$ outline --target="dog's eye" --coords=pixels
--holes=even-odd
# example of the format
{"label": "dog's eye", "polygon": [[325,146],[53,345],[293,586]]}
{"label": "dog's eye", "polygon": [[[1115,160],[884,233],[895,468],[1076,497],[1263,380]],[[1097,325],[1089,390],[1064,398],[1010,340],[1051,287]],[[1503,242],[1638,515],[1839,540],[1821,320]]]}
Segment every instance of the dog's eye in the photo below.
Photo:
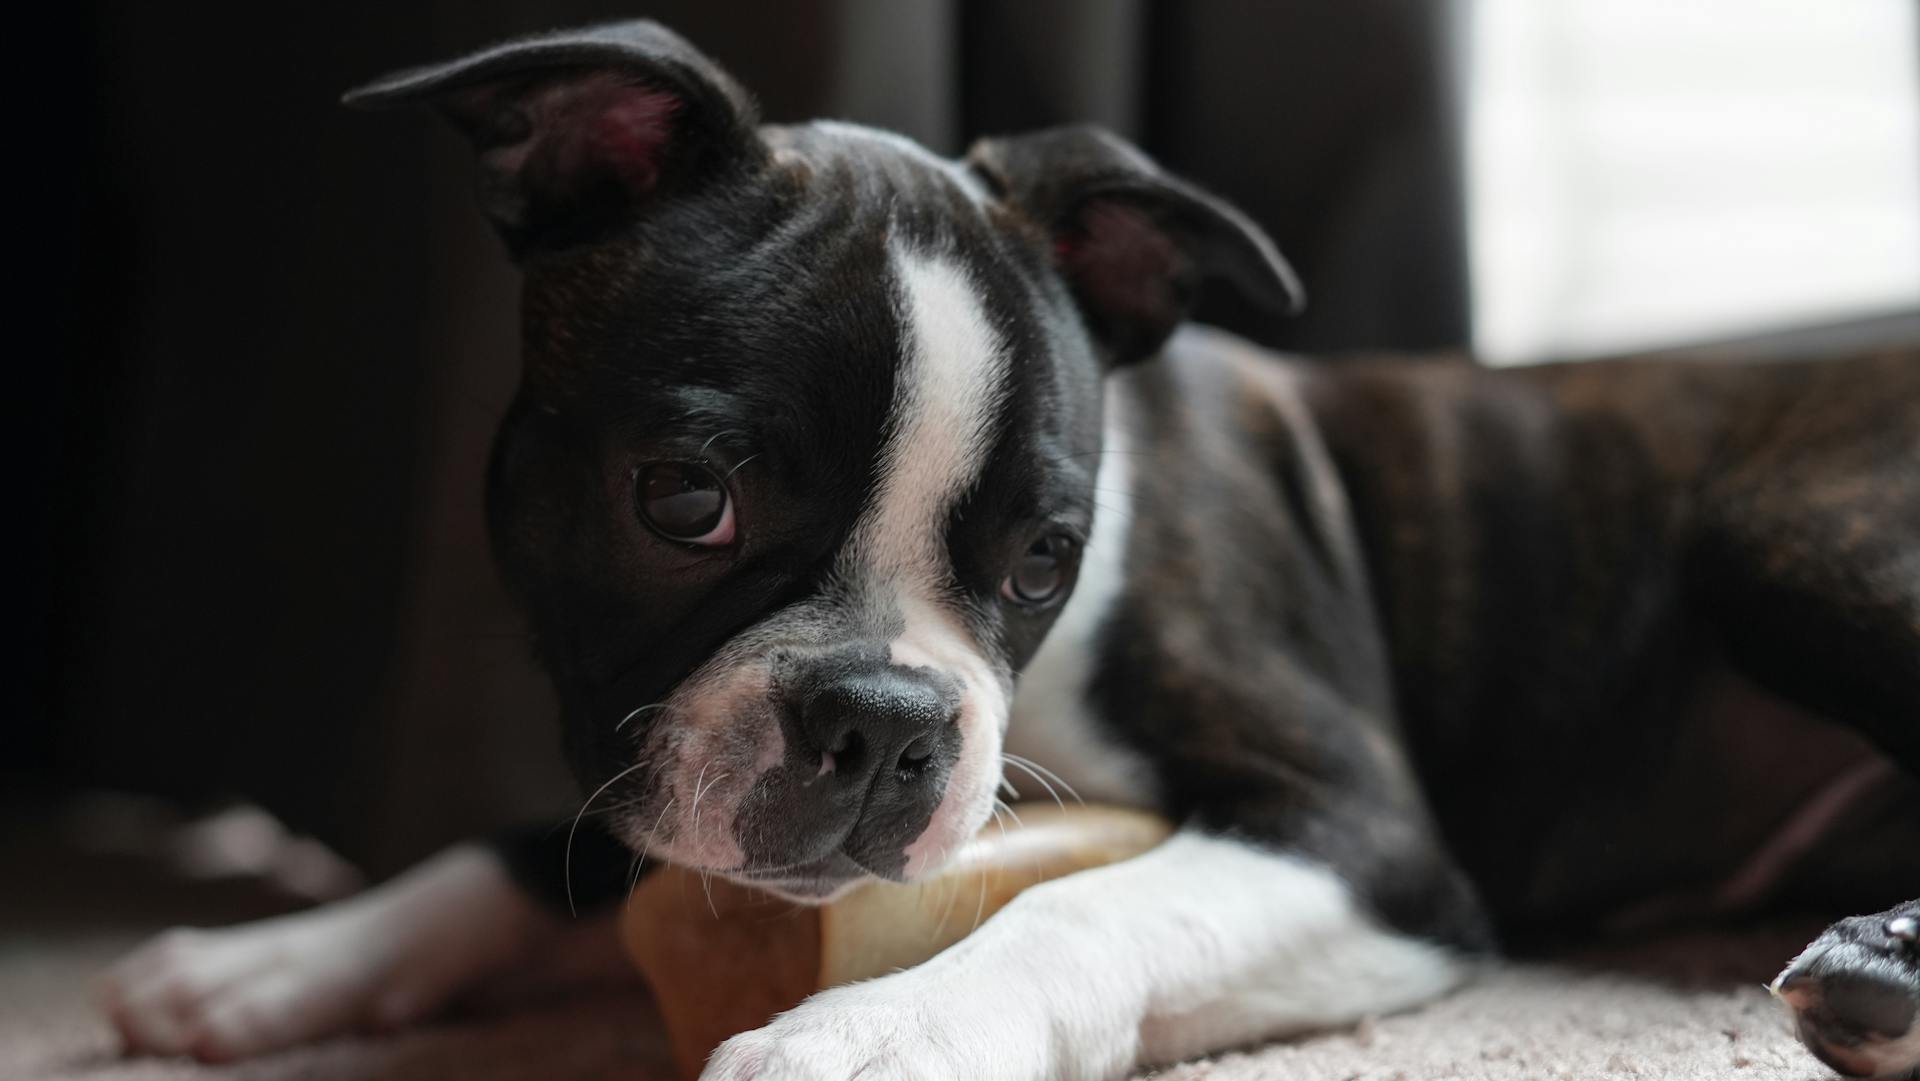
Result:
{"label": "dog's eye", "polygon": [[1016,603],[1036,607],[1048,604],[1059,597],[1067,581],[1070,561],[1075,552],[1074,542],[1068,536],[1056,534],[1038,539],[1023,553],[1001,587],[1002,595]]}
{"label": "dog's eye", "polygon": [[640,518],[657,534],[675,542],[716,547],[730,543],[734,539],[735,527],[732,503],[727,490],[719,477],[701,464],[669,462],[643,466],[636,476],[636,499]]}

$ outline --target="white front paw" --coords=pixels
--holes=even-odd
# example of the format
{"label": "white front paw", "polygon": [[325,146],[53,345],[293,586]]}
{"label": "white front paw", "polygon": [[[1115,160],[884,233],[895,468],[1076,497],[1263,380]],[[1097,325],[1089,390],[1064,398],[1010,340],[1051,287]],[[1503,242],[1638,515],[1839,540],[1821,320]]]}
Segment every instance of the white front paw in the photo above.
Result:
{"label": "white front paw", "polygon": [[1033,1009],[1015,1006],[1019,994],[1005,988],[997,995],[975,995],[960,987],[944,986],[917,970],[821,993],[764,1027],[728,1040],[712,1057],[701,1081],[957,1081],[1042,1081],[1057,1075],[1049,1059],[1046,1020]]}

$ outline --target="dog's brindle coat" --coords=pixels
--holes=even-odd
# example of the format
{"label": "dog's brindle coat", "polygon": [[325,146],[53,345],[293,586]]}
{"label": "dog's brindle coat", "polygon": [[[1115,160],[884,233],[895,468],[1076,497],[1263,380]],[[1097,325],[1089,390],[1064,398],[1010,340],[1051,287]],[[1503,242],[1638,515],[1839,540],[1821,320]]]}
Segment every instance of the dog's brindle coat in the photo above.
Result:
{"label": "dog's brindle coat", "polygon": [[[1092,798],[1156,806],[1186,829],[1148,857],[1034,890],[962,945],[920,969],[825,995],[721,1050],[711,1077],[1092,1077],[1408,1005],[1446,989],[1489,943],[1646,914],[1751,908],[1782,897],[1871,908],[1920,891],[1920,355],[1913,352],[1767,365],[1653,359],[1493,373],[1462,362],[1297,363],[1180,323],[1202,279],[1221,278],[1273,309],[1299,303],[1291,273],[1253,224],[1101,132],[1071,128],[981,143],[960,163],[850,125],[758,126],[747,95],[700,54],[656,26],[637,22],[524,40],[373,84],[357,103],[432,102],[477,144],[486,207],[525,271],[525,379],[496,444],[489,510],[497,551],[560,694],[569,759],[604,816],[579,832],[505,846],[525,890],[586,905],[619,896],[632,848],[710,868],[803,899],[927,871],[989,814],[1004,740]],[[110,984],[109,1002],[133,1047],[231,1058],[366,1020],[411,1018],[512,957],[547,922],[505,885],[497,858],[468,849],[348,907],[218,936],[177,935],[131,960]],[[1836,928],[1782,983],[1816,1052],[1857,1072],[1920,1056],[1912,927],[1896,911]],[[643,524],[634,486],[657,463],[692,463],[725,487],[725,526],[689,543]],[[1039,599],[1011,588],[1021,567],[1066,587]]]}

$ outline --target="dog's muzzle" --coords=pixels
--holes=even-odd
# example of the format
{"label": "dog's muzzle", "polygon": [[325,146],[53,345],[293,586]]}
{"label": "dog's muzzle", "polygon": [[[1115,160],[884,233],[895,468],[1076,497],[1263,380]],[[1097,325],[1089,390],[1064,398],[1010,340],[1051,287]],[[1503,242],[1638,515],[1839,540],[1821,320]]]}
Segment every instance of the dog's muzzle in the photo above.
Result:
{"label": "dog's muzzle", "polygon": [[788,752],[782,765],[766,774],[751,797],[740,841],[747,858],[744,879],[803,895],[818,894],[864,874],[899,879],[905,866],[905,848],[923,833],[943,798],[960,749],[959,690],[952,680],[931,671],[873,661],[826,665],[799,676],[781,688]]}

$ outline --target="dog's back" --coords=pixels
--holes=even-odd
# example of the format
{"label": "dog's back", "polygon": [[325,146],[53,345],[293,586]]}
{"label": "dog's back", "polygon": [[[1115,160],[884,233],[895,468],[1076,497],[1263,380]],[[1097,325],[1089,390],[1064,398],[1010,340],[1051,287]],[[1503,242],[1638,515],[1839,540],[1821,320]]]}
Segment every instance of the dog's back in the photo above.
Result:
{"label": "dog's back", "polygon": [[1918,656],[1888,650],[1885,635],[1849,631],[1903,619],[1916,635],[1914,597],[1875,587],[1913,579],[1920,522],[1920,347],[1789,362],[1689,354],[1501,370],[1450,361],[1370,361],[1314,365],[1304,383],[1313,416],[1339,470],[1378,602],[1407,744],[1450,841],[1509,930],[1739,910],[1794,895],[1840,905],[1920,889],[1920,865],[1849,860],[1833,839],[1854,836],[1884,854],[1888,834],[1920,840],[1920,786],[1890,767],[1874,744],[1822,717],[1831,705],[1884,718],[1890,727],[1920,714],[1910,695]]}

